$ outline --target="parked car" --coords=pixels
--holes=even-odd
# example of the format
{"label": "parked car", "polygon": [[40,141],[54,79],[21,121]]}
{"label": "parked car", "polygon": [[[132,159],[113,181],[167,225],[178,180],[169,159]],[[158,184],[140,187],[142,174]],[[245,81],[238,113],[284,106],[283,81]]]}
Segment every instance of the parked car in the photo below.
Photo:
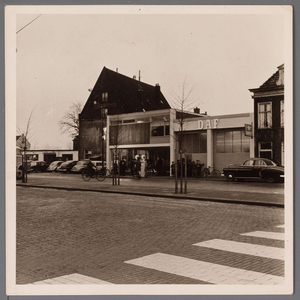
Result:
{"label": "parked car", "polygon": [[31,167],[32,171],[37,173],[38,172],[45,172],[49,166],[49,164],[48,164],[44,161],[32,161],[31,163]]}
{"label": "parked car", "polygon": [[52,171],[57,171],[57,168],[64,162],[62,161],[53,161],[49,166],[47,169],[47,171],[54,172]]}
{"label": "parked car", "polygon": [[259,179],[264,180],[270,183],[276,182],[284,179],[284,167],[279,164],[271,159],[261,158],[250,158],[240,165],[230,165],[226,168],[223,168],[223,173],[227,181],[234,181],[235,179],[239,180],[244,179]]}
{"label": "parked car", "polygon": [[82,173],[83,170],[87,168],[87,163],[88,165],[89,160],[81,160],[79,161],[75,164],[71,170],[72,173]]}
{"label": "parked car", "polygon": [[57,169],[58,172],[62,172],[66,173],[70,172],[72,168],[76,165],[78,161],[65,161],[67,162],[63,162]]}
{"label": "parked car", "polygon": [[23,176],[25,170],[24,169],[25,164],[26,166],[26,170],[28,174],[31,170],[31,161],[29,160],[26,161],[28,162],[23,161],[22,155],[16,155],[16,179],[21,180]]}
{"label": "parked car", "polygon": [[[88,160],[81,160],[77,162],[77,163],[71,170],[72,173],[82,173],[83,170],[87,168],[87,165],[90,160],[86,159]],[[102,161],[91,161],[96,167],[99,171],[102,167]],[[106,166],[106,162],[104,162],[104,167]]]}
{"label": "parked car", "polygon": [[[95,161],[91,160],[91,162],[95,165],[98,170],[102,169],[102,161]],[[104,161],[103,164],[104,167],[106,167],[106,161]]]}

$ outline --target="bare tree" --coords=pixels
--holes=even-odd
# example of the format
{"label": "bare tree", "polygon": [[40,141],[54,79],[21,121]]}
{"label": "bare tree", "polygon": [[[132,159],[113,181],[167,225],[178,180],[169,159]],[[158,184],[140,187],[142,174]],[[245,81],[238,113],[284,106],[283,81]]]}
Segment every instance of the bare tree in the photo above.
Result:
{"label": "bare tree", "polygon": [[79,135],[79,114],[81,113],[82,109],[82,104],[79,102],[75,103],[73,103],[65,113],[61,120],[59,122],[61,130],[64,133],[68,132],[71,137],[74,138]]}
{"label": "bare tree", "polygon": [[114,126],[110,126],[110,144],[114,146],[113,169],[113,185],[120,185],[120,155],[119,146],[124,138],[125,131],[125,127],[121,125],[121,121],[120,121],[118,116],[116,116],[116,117],[113,122],[114,122]]}
{"label": "bare tree", "polygon": [[21,173],[22,178],[22,182],[25,183],[27,182],[27,170],[28,168],[27,163],[28,165],[27,159],[27,155],[26,151],[28,150],[30,144],[29,143],[29,137],[30,127],[32,123],[32,121],[33,109],[30,113],[26,126],[25,130],[23,131],[18,127],[19,132],[21,133],[22,140],[19,146],[20,149],[19,149],[22,155],[22,175]]}
{"label": "bare tree", "polygon": [[[182,149],[183,147],[183,136],[185,121],[188,116],[188,112],[194,104],[196,100],[190,98],[191,94],[196,86],[196,84],[186,92],[186,88],[187,90],[186,77],[183,83],[181,96],[174,93],[172,93],[175,100],[176,108],[177,112],[176,113],[176,119],[179,126],[179,130],[178,135],[176,135],[172,138],[175,138],[178,149],[175,150],[175,192],[178,193],[178,176],[177,167],[178,169],[177,160],[177,154],[179,151],[180,173],[180,193],[183,193],[183,177],[184,179],[184,193],[187,193],[187,168],[186,149]],[[184,165],[183,162],[183,153],[184,155]]]}

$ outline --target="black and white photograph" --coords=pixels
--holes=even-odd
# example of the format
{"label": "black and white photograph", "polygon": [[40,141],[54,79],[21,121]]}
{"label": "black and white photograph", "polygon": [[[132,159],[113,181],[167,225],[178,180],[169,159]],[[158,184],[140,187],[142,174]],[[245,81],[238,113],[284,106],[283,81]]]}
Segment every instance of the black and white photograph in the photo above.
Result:
{"label": "black and white photograph", "polygon": [[6,287],[8,295],[251,295],[289,295],[293,293],[293,203],[293,8],[288,5],[211,6],[207,5],[153,5],[11,6],[5,7],[5,63],[6,227]]}

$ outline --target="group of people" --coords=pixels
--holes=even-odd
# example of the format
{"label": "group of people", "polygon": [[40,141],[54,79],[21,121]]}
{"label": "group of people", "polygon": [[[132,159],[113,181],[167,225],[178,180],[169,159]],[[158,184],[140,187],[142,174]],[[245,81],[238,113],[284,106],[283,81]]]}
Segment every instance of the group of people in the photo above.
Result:
{"label": "group of people", "polygon": [[[185,175],[185,168],[187,168],[187,177],[191,177],[200,178],[201,176],[202,166],[203,168],[204,164],[202,164],[200,160],[192,161],[190,160],[192,159],[188,159],[186,164],[184,157],[183,159],[182,157],[182,165],[180,161],[181,160],[177,160],[177,176],[181,176],[181,165],[182,167],[182,172],[183,178]],[[172,162],[171,168],[172,176],[175,176],[175,162]]]}
{"label": "group of people", "polygon": [[[136,174],[140,174],[141,170],[142,162],[145,162],[146,169],[148,169],[144,171],[150,170],[155,171],[158,176],[166,175],[166,164],[163,158],[159,157],[155,163],[151,160],[146,160],[145,154],[142,156],[136,155],[132,160],[129,166],[126,163],[126,159],[122,158],[120,161],[120,176],[125,176],[127,167],[130,167],[130,172],[133,177]],[[197,177],[195,178],[201,177],[201,173],[203,165],[200,160],[192,161],[188,159],[186,164],[184,158],[182,158],[182,165],[178,159],[177,161],[177,175],[181,177],[181,165],[183,169],[182,171],[183,177],[185,173],[185,168],[187,168],[187,176],[190,177]],[[91,171],[96,169],[95,165],[90,161],[87,168]],[[171,167],[171,172],[172,176],[175,176],[175,162],[172,162]],[[114,166],[114,170],[117,174],[118,171],[118,167],[116,163]]]}

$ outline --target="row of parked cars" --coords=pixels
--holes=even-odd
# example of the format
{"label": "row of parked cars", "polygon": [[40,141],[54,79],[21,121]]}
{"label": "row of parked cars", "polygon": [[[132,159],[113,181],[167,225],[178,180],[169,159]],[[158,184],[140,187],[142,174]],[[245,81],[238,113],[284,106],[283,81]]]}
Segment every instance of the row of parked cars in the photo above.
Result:
{"label": "row of parked cars", "polygon": [[[31,164],[31,170],[34,172],[44,172],[48,171],[51,172],[76,173],[82,173],[83,170],[87,168],[87,163],[88,165],[89,160],[81,160],[79,161],[71,160],[69,161],[54,161],[50,164],[48,164],[44,161],[32,161]],[[100,169],[102,168],[102,161],[92,161],[97,168]]]}
{"label": "row of parked cars", "polygon": [[[251,158],[238,165],[230,165],[223,169],[223,174],[226,178],[227,181],[243,180],[250,179],[260,179],[269,183],[276,182],[284,180],[284,167],[272,160],[264,158]],[[59,161],[54,161],[49,165],[44,161],[31,161],[31,167],[32,171],[37,172],[54,171],[59,172],[70,173],[80,173],[87,168],[88,160],[84,160],[76,161],[72,160],[67,162]],[[102,169],[102,161],[92,161],[98,169]]]}

